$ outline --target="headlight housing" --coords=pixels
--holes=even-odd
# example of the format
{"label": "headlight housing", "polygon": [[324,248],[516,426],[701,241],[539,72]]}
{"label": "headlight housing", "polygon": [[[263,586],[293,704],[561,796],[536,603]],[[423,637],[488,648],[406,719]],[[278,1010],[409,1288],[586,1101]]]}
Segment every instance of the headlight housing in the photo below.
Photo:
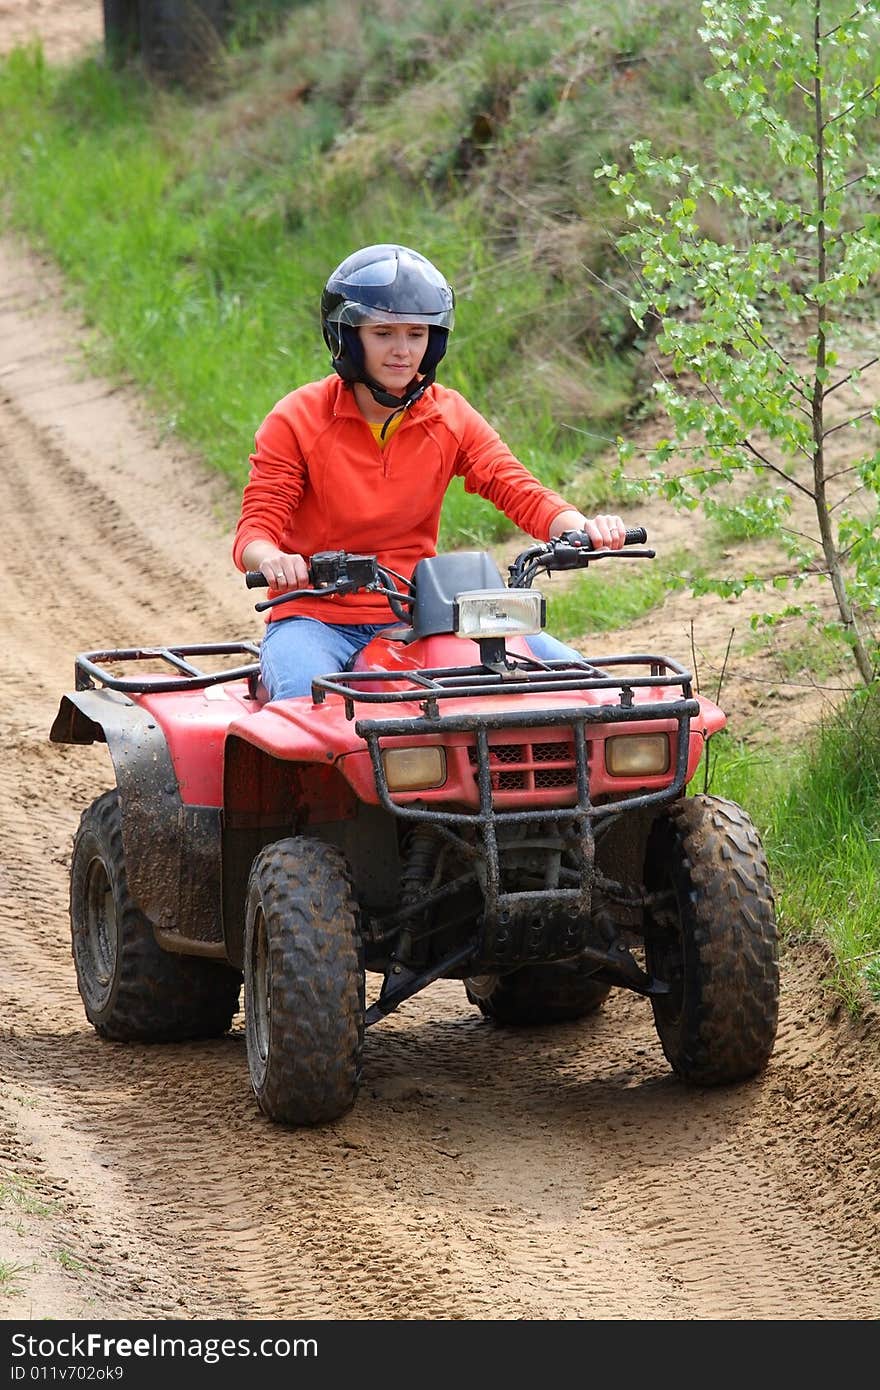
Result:
{"label": "headlight housing", "polygon": [[476,640],[483,638],[504,638],[540,632],[544,627],[546,611],[545,599],[541,593],[535,590],[514,591],[503,589],[496,591],[479,591],[460,593],[455,598],[453,608],[453,623],[455,635]]}
{"label": "headlight housing", "polygon": [[386,749],[382,752],[382,760],[389,791],[398,792],[438,788],[445,783],[447,774],[445,749],[441,746],[420,745],[412,747],[402,747]]}
{"label": "headlight housing", "polygon": [[669,771],[671,761],[669,736],[664,734],[631,734],[608,737],[605,742],[605,756],[606,768],[610,775],[618,777],[650,776],[661,775]]}

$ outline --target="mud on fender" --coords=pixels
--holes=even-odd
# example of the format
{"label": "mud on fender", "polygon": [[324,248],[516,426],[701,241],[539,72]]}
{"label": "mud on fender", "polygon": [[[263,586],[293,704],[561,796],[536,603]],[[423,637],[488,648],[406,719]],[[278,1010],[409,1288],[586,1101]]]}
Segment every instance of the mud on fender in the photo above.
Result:
{"label": "mud on fender", "polygon": [[223,941],[220,877],[221,813],[217,807],[184,805],[165,734],[153,715],[119,691],[89,689],[63,695],[49,737],[51,742],[77,744],[105,742],[111,755],[119,792],[127,878],[132,897],[163,938],[162,945],[174,950],[174,940],[219,944]]}

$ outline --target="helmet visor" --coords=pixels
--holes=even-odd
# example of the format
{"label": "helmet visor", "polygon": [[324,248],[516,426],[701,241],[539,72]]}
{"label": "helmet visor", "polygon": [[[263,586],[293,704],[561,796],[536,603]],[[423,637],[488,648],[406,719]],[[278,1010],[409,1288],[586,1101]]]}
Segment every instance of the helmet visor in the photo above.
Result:
{"label": "helmet visor", "polygon": [[451,305],[433,312],[421,312],[413,310],[391,311],[359,303],[352,300],[344,300],[328,312],[326,321],[354,327],[377,323],[386,324],[405,324],[409,323],[440,327],[451,331],[454,321],[454,309]]}

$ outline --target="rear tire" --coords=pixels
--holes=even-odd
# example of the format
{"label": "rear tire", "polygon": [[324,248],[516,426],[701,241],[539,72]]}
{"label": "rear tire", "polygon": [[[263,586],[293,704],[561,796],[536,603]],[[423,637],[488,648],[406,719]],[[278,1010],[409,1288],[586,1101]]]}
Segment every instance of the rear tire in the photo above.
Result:
{"label": "rear tire", "polygon": [[773,897],[760,838],[747,813],[734,802],[701,794],[675,803],[653,824],[647,851],[646,878],[651,891],[668,893],[668,906],[647,913],[645,927],[646,964],[650,974],[671,984],[670,994],[651,997],[655,1024],[664,1053],[676,1074],[687,1083],[709,1086],[743,1081],[764,1069],[771,1055],[777,1030],[779,997],[778,946]]}
{"label": "rear tire", "polygon": [[87,1017],[100,1035],[111,1040],[156,1042],[218,1037],[228,1031],[238,1008],[242,974],[222,962],[165,952],[156,942],[151,923],[132,900],[127,882],[118,791],[111,790],[98,797],[82,816],[73,847],[70,882],[70,914],[73,954],[79,990]]}
{"label": "rear tire", "polygon": [[598,1011],[610,992],[611,986],[596,981],[575,962],[559,962],[537,965],[527,965],[502,976],[492,975],[465,979],[466,997],[487,1017],[501,1024],[514,1025],[539,1025],[577,1020]]}
{"label": "rear tire", "polygon": [[253,863],[247,891],[245,930],[245,1007],[247,1054],[252,1087],[261,1109],[274,1122],[291,1125],[316,1125],[337,1119],[353,1106],[359,1089],[364,1035],[365,989],[363,950],[348,868],[339,850],[316,839],[288,838],[263,848]]}

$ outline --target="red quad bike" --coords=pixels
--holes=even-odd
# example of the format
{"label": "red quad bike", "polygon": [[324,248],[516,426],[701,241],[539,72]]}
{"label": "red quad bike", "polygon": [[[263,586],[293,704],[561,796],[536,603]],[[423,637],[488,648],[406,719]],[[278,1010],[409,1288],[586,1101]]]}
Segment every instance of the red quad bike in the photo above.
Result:
{"label": "red quad bike", "polygon": [[[741,1081],[764,1069],[775,1043],[779,992],[774,902],[760,839],[746,811],[727,799],[689,792],[708,738],[726,723],[721,709],[692,690],[692,675],[668,656],[634,654],[541,662],[524,641],[544,626],[545,601],[530,585],[536,574],[629,557],[654,557],[640,528],[621,551],[593,550],[580,532],[528,548],[510,565],[508,585],[486,552],[451,553],[421,560],[410,584],[364,555],[325,551],[310,560],[311,594],[384,593],[399,624],[374,637],[350,669],[315,680],[309,695],[267,704],[259,679],[258,642],[88,652],[76,657],[76,690],[63,696],[49,737],[55,742],[108,744],[118,782],[83,813],[73,847],[70,892],[73,958],[87,1017],[101,1036],[117,1040],[168,1041],[222,1036],[236,1015],[243,976],[248,1067],[257,1102],[271,1120],[297,1126],[332,1121],[351,1108],[359,1091],[364,1031],[437,979],[461,979],[468,1000],[497,1025],[542,1025],[583,1019],[597,1011],[615,986],[648,996],[663,1052],[682,1081],[707,1086]],[[375,1002],[365,1006],[365,970],[383,976]],[[256,604],[295,607],[295,592]]]}

